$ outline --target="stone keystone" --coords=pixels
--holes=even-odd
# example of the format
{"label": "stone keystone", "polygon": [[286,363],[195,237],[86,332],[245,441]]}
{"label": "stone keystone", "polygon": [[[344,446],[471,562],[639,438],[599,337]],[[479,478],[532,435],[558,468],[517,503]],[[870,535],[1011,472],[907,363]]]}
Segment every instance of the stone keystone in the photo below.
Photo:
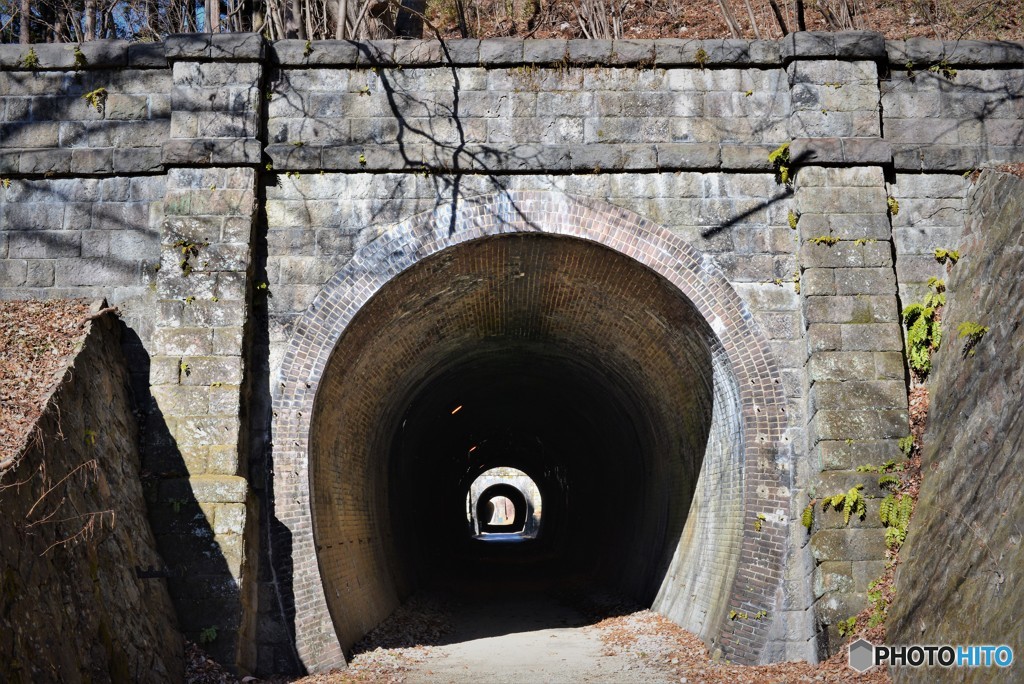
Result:
{"label": "stone keystone", "polygon": [[862,638],[850,644],[849,650],[849,666],[861,674],[874,667],[874,646],[866,640]]}

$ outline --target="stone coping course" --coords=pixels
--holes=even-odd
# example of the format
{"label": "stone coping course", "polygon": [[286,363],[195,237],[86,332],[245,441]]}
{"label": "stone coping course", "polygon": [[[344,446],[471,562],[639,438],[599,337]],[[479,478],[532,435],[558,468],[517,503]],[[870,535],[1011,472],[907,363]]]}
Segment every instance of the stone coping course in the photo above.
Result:
{"label": "stone coping course", "polygon": [[[1024,67],[1024,41],[944,41],[916,38],[904,41],[885,40],[881,34],[865,31],[841,32],[795,32],[778,41],[721,39],[585,40],[499,38],[480,40],[474,39],[434,40],[315,41],[283,40],[269,43],[256,33],[182,34],[168,36],[163,42],[131,43],[121,40],[101,40],[66,44],[0,45],[0,70],[25,70],[22,61],[31,47],[39,60],[35,70],[87,70],[113,68],[165,68],[175,60],[270,61],[285,67],[324,66],[354,67],[365,66],[474,66],[493,67],[526,66],[696,67],[783,66],[794,60],[809,59],[868,60],[902,67],[909,62],[921,68],[940,63],[963,67]],[[82,57],[76,57],[75,48],[80,49]]]}

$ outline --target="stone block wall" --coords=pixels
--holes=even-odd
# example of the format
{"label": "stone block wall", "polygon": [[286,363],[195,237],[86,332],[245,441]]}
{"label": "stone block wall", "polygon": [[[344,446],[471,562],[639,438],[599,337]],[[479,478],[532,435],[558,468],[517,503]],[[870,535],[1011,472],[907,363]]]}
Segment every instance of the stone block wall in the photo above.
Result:
{"label": "stone block wall", "polygon": [[[260,672],[295,665],[290,606],[276,581],[291,559],[255,542],[276,528],[266,476],[272,453],[270,394],[296,322],[331,277],[394,224],[462,197],[511,191],[554,190],[607,202],[671,229],[720,269],[772,346],[787,403],[787,424],[778,462],[791,484],[785,579],[771,645],[760,658],[813,657],[828,626],[852,613],[880,558],[877,530],[841,527],[822,515],[812,538],[797,521],[808,498],[851,486],[855,466],[885,460],[906,428],[899,307],[922,297],[929,278],[946,274],[933,250],[956,247],[963,228],[965,173],[982,162],[1022,160],[1024,45],[883,41],[877,34],[796,34],[781,41],[463,41],[281,42],[269,45],[250,33],[172,37],[162,44],[88,43],[76,61],[74,46],[35,45],[40,64],[28,71],[21,46],[0,46],[0,180],[0,265],[0,297],[104,296],[122,308],[128,328],[124,342],[139,403],[147,407],[144,465],[164,478],[150,502],[150,517],[176,575],[170,584],[187,633],[223,622],[217,657]],[[767,154],[788,141],[794,186],[782,184]],[[100,87],[107,92],[98,110],[81,97]]]}
{"label": "stone block wall", "polygon": [[54,390],[32,436],[14,467],[0,478],[0,653],[0,679],[6,682],[62,681],[67,682],[126,681],[181,682],[184,676],[184,648],[145,507],[144,490],[152,481],[141,477],[138,433],[125,359],[119,350],[120,322],[108,314],[84,326],[83,336],[64,376]]}

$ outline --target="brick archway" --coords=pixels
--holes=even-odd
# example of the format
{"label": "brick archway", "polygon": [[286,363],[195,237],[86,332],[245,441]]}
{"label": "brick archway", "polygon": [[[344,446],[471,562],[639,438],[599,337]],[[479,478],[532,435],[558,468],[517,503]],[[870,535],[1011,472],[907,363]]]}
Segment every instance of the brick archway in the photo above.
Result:
{"label": "brick archway", "polygon": [[[731,286],[702,254],[669,231],[627,211],[600,202],[549,192],[509,192],[460,200],[397,225],[357,252],[351,263],[331,279],[299,321],[284,358],[274,398],[274,515],[291,534],[292,577],[278,580],[290,583],[294,597],[296,646],[306,669],[316,671],[344,665],[343,649],[332,616],[321,570],[311,498],[311,431],[318,390],[331,356],[355,316],[389,282],[440,252],[494,236],[528,233],[561,236],[600,245],[632,260],[667,281],[691,304],[706,324],[713,349],[716,423],[710,439],[690,515],[688,541],[680,543],[653,607],[717,646],[733,661],[756,662],[767,641],[783,571],[789,493],[778,464],[786,418],[778,371],[767,340],[752,324],[752,318]],[[728,620],[730,610],[751,615],[767,610],[769,620]],[[705,602],[684,597],[709,595]]]}

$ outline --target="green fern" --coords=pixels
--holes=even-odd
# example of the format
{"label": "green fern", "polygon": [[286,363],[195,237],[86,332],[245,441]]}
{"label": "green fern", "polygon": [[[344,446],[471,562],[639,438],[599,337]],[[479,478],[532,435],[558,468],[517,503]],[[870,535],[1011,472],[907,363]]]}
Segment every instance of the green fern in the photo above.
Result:
{"label": "green fern", "polygon": [[880,488],[890,488],[894,489],[898,487],[900,483],[900,479],[896,476],[891,474],[883,474],[878,479],[878,484]]}
{"label": "green fern", "polygon": [[913,500],[909,495],[903,494],[898,497],[894,494],[890,494],[880,503],[879,514],[881,522],[886,526],[886,543],[889,548],[895,549],[905,541],[913,508]]}
{"label": "green fern", "polygon": [[824,499],[822,503],[822,511],[827,510],[830,506],[837,511],[841,511],[844,517],[844,524],[848,525],[851,517],[855,515],[862,520],[866,517],[866,501],[861,491],[865,485],[859,484],[850,488],[846,493],[840,493]]}
{"label": "green fern", "polygon": [[922,377],[927,375],[931,368],[931,354],[940,347],[941,339],[941,329],[936,314],[937,310],[945,304],[946,298],[944,281],[931,277],[927,283],[931,291],[927,294],[923,303],[913,303],[904,308],[902,316],[907,329],[908,359],[910,367]]}
{"label": "green fern", "polygon": [[801,516],[801,524],[810,531],[813,525],[814,519],[814,501],[812,500],[804,509]]}
{"label": "green fern", "polygon": [[911,454],[914,444],[914,437],[912,434],[901,438],[898,440],[897,445],[899,449],[905,456],[909,456]]}
{"label": "green fern", "polygon": [[974,355],[976,346],[990,329],[987,327],[971,321],[964,321],[958,327],[958,334],[959,338],[965,339],[962,354],[965,357]]}

